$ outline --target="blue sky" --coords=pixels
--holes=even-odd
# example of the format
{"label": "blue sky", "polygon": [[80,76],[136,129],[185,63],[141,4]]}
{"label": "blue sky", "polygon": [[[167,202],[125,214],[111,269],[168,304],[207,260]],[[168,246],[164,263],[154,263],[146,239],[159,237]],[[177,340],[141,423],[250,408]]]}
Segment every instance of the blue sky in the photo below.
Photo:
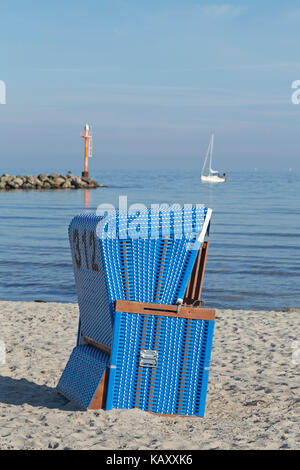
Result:
{"label": "blue sky", "polygon": [[239,1],[157,0],[148,1],[134,0],[69,0],[45,2],[30,0],[12,0],[0,4],[0,80],[5,81],[7,89],[7,105],[0,105],[0,171],[27,170],[81,170],[83,146],[80,133],[85,123],[90,123],[93,129],[95,158],[89,162],[93,169],[136,168],[189,168],[200,172],[211,132],[215,132],[215,166],[221,170],[263,168],[300,169],[300,106],[291,103],[292,82],[300,78],[299,36],[300,1],[264,0]]}

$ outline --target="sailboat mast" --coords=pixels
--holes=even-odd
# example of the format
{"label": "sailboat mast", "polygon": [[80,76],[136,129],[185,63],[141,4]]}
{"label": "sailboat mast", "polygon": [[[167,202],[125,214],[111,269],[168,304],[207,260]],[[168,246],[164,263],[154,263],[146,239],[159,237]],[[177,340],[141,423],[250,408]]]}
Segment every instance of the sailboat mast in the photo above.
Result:
{"label": "sailboat mast", "polygon": [[210,164],[209,173],[211,173],[212,167],[212,157],[214,142],[214,134],[211,135],[210,150]]}
{"label": "sailboat mast", "polygon": [[205,159],[201,173],[202,176],[204,173],[204,172],[208,158],[210,151],[211,142],[210,142],[208,147]]}

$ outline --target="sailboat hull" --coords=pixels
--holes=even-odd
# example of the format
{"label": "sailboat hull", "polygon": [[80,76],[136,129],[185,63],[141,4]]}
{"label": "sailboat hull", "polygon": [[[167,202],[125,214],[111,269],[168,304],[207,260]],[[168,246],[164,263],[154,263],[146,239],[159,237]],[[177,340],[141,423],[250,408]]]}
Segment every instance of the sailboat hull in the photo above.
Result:
{"label": "sailboat hull", "polygon": [[227,180],[226,179],[225,177],[220,177],[216,175],[209,175],[207,176],[201,175],[201,181],[204,183],[223,183]]}

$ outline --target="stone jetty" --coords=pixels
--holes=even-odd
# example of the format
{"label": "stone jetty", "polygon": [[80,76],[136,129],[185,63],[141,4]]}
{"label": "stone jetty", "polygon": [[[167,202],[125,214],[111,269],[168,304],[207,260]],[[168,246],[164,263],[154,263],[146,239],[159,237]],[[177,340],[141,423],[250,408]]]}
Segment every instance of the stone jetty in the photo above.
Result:
{"label": "stone jetty", "polygon": [[0,177],[0,190],[13,190],[18,189],[29,190],[74,189],[81,189],[85,188],[90,189],[104,186],[93,179],[89,178],[76,176],[70,172],[66,175],[56,174],[40,174],[37,176],[31,176],[9,175],[5,173]]}

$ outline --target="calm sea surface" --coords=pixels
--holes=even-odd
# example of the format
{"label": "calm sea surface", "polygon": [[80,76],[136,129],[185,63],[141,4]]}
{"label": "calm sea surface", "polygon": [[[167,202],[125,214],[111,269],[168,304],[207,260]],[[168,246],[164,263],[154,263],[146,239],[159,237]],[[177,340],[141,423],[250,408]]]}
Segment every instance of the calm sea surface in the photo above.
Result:
{"label": "calm sea surface", "polygon": [[0,192],[1,217],[0,222],[0,300],[38,300],[65,302],[77,302],[67,232],[72,217],[86,210],[95,210],[99,204],[106,202],[118,206],[118,195],[128,195],[128,204],[143,203],[148,206],[152,203],[197,203],[204,204],[213,209],[209,249],[203,295],[204,305],[220,308],[247,309],[279,309],[289,307],[300,307],[300,172],[233,172],[229,174],[227,184],[213,185],[201,184],[199,174],[193,171],[131,172],[105,172],[91,175],[108,187],[94,190],[52,191],[22,191]]}

